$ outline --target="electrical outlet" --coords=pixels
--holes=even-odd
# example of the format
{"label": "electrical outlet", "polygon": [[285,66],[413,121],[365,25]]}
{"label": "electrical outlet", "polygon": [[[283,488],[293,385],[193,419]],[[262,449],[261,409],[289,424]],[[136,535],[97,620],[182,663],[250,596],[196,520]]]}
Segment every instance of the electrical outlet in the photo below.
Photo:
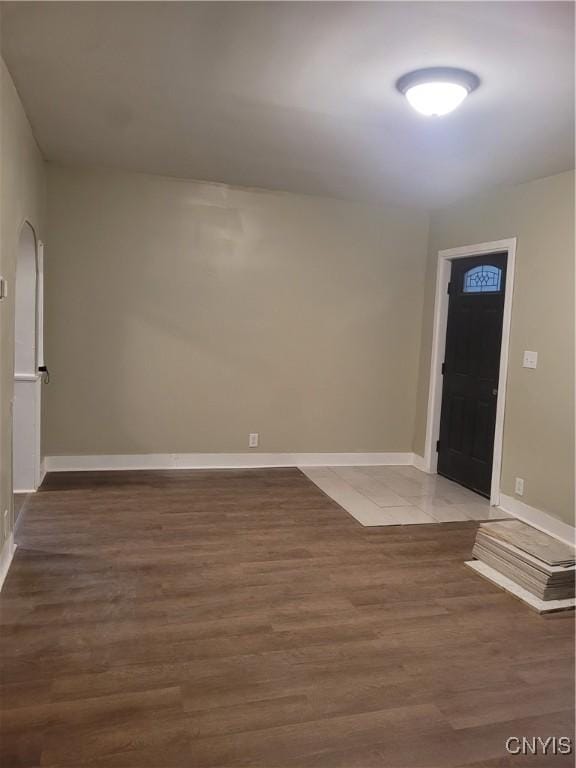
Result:
{"label": "electrical outlet", "polygon": [[259,433],[250,433],[249,436],[249,442],[248,444],[250,448],[258,447],[259,443]]}
{"label": "electrical outlet", "polygon": [[524,479],[522,478],[517,477],[515,480],[515,493],[518,495],[522,496],[524,492]]}

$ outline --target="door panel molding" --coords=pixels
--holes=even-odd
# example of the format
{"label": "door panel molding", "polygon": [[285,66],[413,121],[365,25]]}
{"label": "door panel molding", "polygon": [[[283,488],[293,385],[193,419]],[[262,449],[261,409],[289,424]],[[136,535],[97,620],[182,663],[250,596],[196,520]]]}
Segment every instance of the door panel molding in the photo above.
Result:
{"label": "door panel molding", "polygon": [[502,325],[502,334],[496,415],[490,498],[490,504],[497,506],[500,500],[500,484],[502,457],[504,420],[512,304],[515,268],[515,259],[517,238],[504,239],[443,250],[438,252],[433,328],[432,354],[430,372],[424,464],[425,471],[432,474],[437,473],[437,461],[436,444],[439,438],[443,382],[442,365],[445,356],[447,323],[449,296],[448,292],[452,263],[456,259],[493,254],[499,252],[507,252],[507,268]]}

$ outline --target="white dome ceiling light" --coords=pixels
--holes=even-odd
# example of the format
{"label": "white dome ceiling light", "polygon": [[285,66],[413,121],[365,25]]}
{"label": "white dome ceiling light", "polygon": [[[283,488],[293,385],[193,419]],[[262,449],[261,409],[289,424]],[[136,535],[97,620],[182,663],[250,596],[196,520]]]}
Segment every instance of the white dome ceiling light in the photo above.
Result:
{"label": "white dome ceiling light", "polygon": [[396,83],[396,88],[405,95],[408,101],[415,110],[426,116],[441,116],[447,114],[457,108],[471,92],[479,86],[480,82],[479,78],[471,72],[457,68],[445,67],[435,67],[416,70],[402,76]]}

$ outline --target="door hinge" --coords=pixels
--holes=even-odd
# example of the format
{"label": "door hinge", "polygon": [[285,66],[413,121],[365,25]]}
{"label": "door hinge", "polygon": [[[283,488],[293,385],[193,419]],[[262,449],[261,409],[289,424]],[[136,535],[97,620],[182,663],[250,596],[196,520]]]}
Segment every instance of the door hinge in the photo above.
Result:
{"label": "door hinge", "polygon": [[446,366],[445,362],[443,362],[441,368],[441,374],[443,375],[445,374]]}
{"label": "door hinge", "polygon": [[448,284],[447,289],[447,293],[450,294],[451,294],[452,288],[452,284],[451,280]]}
{"label": "door hinge", "polygon": [[436,444],[436,452],[439,452],[440,450],[440,441],[438,440]]}

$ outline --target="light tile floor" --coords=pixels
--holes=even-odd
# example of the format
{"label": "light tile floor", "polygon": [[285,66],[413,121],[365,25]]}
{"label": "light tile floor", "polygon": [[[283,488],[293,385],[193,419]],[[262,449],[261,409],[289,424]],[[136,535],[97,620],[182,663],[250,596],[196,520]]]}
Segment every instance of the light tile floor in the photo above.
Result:
{"label": "light tile floor", "polygon": [[364,526],[379,526],[440,523],[473,520],[485,520],[502,519],[510,516],[496,508],[490,506],[489,501],[475,493],[439,475],[429,475],[411,466],[370,466],[366,467],[300,467],[301,471],[328,495]]}

